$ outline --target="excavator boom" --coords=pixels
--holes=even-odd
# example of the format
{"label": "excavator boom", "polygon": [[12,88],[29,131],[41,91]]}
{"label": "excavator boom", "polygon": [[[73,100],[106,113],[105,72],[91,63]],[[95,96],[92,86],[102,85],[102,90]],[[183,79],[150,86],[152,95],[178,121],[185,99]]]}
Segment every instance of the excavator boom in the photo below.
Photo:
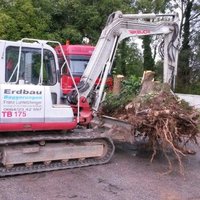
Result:
{"label": "excavator boom", "polygon": [[102,73],[102,82],[96,98],[95,104],[93,108],[94,110],[98,110],[99,105],[101,101],[103,95],[103,91],[105,83],[107,76],[111,69],[115,55],[117,47],[120,41],[126,38],[131,37],[135,37],[149,35],[163,35],[164,39],[164,51],[163,55],[164,65],[164,81],[171,84],[175,76],[177,71],[178,47],[178,31],[179,29],[178,24],[179,20],[177,14],[123,14],[119,10],[109,16],[106,25],[101,34],[94,51],[86,68],[82,76],[81,81],[79,88],[80,96],[87,98],[92,90],[93,90],[94,84],[98,76]]}

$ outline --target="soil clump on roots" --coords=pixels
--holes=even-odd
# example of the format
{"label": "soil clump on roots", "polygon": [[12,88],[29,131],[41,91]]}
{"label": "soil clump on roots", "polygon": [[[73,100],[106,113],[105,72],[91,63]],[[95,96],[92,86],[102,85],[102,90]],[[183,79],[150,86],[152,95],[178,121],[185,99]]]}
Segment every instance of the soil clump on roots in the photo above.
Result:
{"label": "soil clump on roots", "polygon": [[[173,171],[173,167],[171,155],[177,159],[179,164],[179,170],[181,174],[184,174],[184,168],[182,162],[182,158],[188,154],[194,154],[195,152],[189,149],[187,145],[192,142],[198,144],[198,140],[197,140],[199,132],[198,124],[199,122],[199,112],[195,109],[187,104],[185,101],[181,100],[173,93],[168,85],[152,81],[153,80],[147,81],[143,80],[142,88],[139,95],[135,98],[123,108],[116,109],[112,114],[112,117],[127,121],[133,126],[136,133],[146,138],[148,142],[146,147],[153,152],[151,158],[152,162],[157,152],[160,151],[163,153],[168,162],[169,170],[165,173],[169,173]],[[106,112],[106,107],[103,107],[103,114],[108,115]]]}

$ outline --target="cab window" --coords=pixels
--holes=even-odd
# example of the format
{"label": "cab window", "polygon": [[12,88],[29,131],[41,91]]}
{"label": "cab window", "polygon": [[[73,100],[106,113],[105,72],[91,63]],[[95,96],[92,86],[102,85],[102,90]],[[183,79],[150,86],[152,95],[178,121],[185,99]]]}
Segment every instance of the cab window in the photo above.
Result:
{"label": "cab window", "polygon": [[41,69],[41,49],[31,48],[27,48],[23,47],[21,53],[20,63],[18,64],[19,51],[19,47],[7,47],[6,52],[6,58],[5,81],[8,82],[16,82],[20,80],[24,80],[25,83],[33,84],[52,85],[56,84],[56,69],[54,57],[53,53],[51,51],[44,49],[43,54],[44,52],[43,59],[43,65]]}
{"label": "cab window", "polygon": [[[72,75],[75,76],[81,77],[84,72],[87,65],[89,61],[89,58],[91,57],[85,56],[80,56],[72,55],[67,57],[67,61],[69,62],[69,65]],[[59,65],[61,70],[62,68],[62,73],[65,74],[69,74],[67,67],[67,65],[63,62],[65,62],[63,57],[62,56],[59,60]]]}

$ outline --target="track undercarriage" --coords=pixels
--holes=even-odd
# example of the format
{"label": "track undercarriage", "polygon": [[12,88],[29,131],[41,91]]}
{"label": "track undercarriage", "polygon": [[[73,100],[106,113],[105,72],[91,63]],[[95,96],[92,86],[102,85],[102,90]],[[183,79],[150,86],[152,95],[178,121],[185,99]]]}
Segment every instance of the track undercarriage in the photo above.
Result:
{"label": "track undercarriage", "polygon": [[88,166],[93,165],[97,165],[107,163],[111,158],[114,152],[114,145],[111,139],[107,137],[101,133],[92,129],[78,129],[74,131],[69,133],[60,132],[39,132],[31,133],[27,132],[26,134],[22,133],[2,133],[0,135],[0,149],[1,153],[0,166],[0,177],[4,176],[33,173],[56,170],[65,169]]}

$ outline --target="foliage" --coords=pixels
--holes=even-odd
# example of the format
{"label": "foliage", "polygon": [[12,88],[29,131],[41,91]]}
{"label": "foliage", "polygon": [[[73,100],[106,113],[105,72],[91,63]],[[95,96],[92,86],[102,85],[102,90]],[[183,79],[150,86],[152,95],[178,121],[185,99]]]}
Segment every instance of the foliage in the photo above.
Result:
{"label": "foliage", "polygon": [[86,36],[90,38],[92,43],[95,44],[102,28],[104,25],[109,14],[117,10],[127,11],[127,10],[131,11],[130,5],[131,1],[127,0],[126,1],[120,0],[113,1],[109,0],[105,0],[99,1],[95,0],[91,1],[81,0],[41,0],[43,1],[35,0],[0,0],[0,38],[10,40],[18,40],[24,37],[29,37],[33,38],[57,40],[63,43],[66,39],[70,39],[71,43],[82,43],[82,38]]}
{"label": "foliage", "polygon": [[134,75],[132,75],[127,79],[125,79],[122,83],[122,90],[121,94],[126,94],[130,95],[128,94],[133,95],[134,93],[134,95],[138,93],[139,91],[139,90],[141,83],[141,78],[138,77]]}
{"label": "foliage", "polygon": [[144,36],[143,38],[143,42],[144,52],[143,50],[144,58],[144,62],[143,64],[144,70],[149,70],[154,71],[154,60],[152,56],[151,45],[150,47],[151,41],[151,36]]}
{"label": "foliage", "polygon": [[190,70],[189,63],[191,51],[189,42],[190,32],[190,20],[189,20],[191,15],[192,7],[192,1],[188,1],[185,12],[185,22],[183,28],[183,38],[182,47],[179,56],[178,73],[178,82],[177,80],[178,86],[176,87],[180,87],[180,85],[185,86],[185,83],[189,83]]}
{"label": "foliage", "polygon": [[[199,64],[199,60],[198,56],[200,49],[199,37],[200,19],[200,2],[196,0],[186,0],[188,1],[182,0],[172,0],[171,3],[172,3],[171,8],[172,10],[177,9],[178,9],[181,14],[180,27],[181,46],[179,55],[178,72],[176,91],[179,92],[187,93],[189,91],[198,91],[196,90],[198,87],[197,80],[200,81],[200,77],[198,73]],[[196,89],[192,87],[197,87]]]}
{"label": "foliage", "polygon": [[31,0],[18,0],[14,1],[4,1],[3,5],[0,10],[1,10],[0,19],[0,25],[1,29],[0,36],[3,39],[8,39],[17,40],[26,37],[43,38],[44,33],[48,27],[48,23],[50,19],[49,20],[48,15],[44,14],[40,9],[34,7]]}
{"label": "foliage", "polygon": [[124,40],[120,44],[116,54],[116,60],[115,58],[113,73],[116,74],[121,74],[125,76],[130,76],[134,75],[138,77],[141,77],[143,73],[142,55],[136,44],[132,42],[129,40]]}
{"label": "foliage", "polygon": [[[146,13],[157,13],[161,12],[164,13],[166,8],[167,5],[168,7],[169,0],[155,0],[151,1],[147,0],[136,0],[132,2],[134,2],[134,6],[136,7],[139,12]],[[143,66],[144,70],[150,70],[154,71],[155,70],[154,65],[155,65],[154,61],[155,55],[153,56],[152,54],[151,45],[153,38],[152,36],[144,36],[143,39],[143,49],[144,49],[143,53],[144,59]]]}
{"label": "foliage", "polygon": [[163,61],[160,60],[156,62],[155,65],[154,69],[155,73],[155,80],[158,81],[162,82],[163,78]]}
{"label": "foliage", "polygon": [[149,12],[148,13],[152,12],[156,13],[160,12],[164,12],[166,8],[166,5],[167,7],[170,0],[155,0],[151,1],[147,0],[135,0],[134,3],[135,1],[135,6],[136,6],[138,10],[143,12],[145,13]]}
{"label": "foliage", "polygon": [[132,100],[135,95],[139,92],[139,89],[141,85],[141,79],[133,75],[123,81],[122,83],[122,87],[121,91],[119,95],[113,95],[112,93],[108,93],[106,97],[106,100],[104,101],[102,107],[103,105],[104,114],[109,114],[110,116],[112,111],[113,113],[113,111],[122,109],[126,104]]}
{"label": "foliage", "polygon": [[198,80],[198,82],[190,84],[189,83],[184,85],[184,86],[181,85],[180,87],[179,84],[176,88],[176,92],[178,93],[193,94],[200,95],[200,83]]}

